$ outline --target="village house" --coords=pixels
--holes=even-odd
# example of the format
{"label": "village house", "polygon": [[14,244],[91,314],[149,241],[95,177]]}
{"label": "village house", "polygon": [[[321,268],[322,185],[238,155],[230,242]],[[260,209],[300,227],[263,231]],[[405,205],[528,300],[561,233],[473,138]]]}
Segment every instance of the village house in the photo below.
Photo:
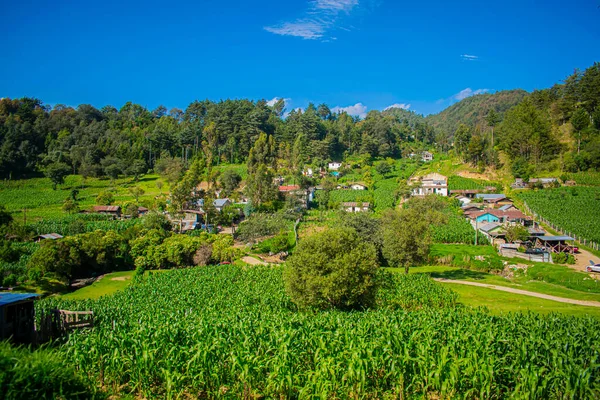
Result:
{"label": "village house", "polygon": [[427,175],[423,177],[417,187],[413,188],[413,196],[423,196],[431,194],[437,194],[443,196],[448,196],[448,182],[446,177],[438,173],[433,173]]}
{"label": "village house", "polygon": [[424,151],[421,158],[423,162],[428,162],[433,161],[434,156],[431,152],[427,151]]}
{"label": "village house", "polygon": [[519,223],[526,226],[531,225],[532,218],[524,214],[518,210],[512,210],[504,211],[497,209],[486,209],[473,213],[469,213],[468,217],[480,224],[495,222],[498,223]]}
{"label": "village house", "polygon": [[331,162],[329,163],[328,164],[328,170],[332,171],[336,171],[340,169],[342,165],[342,163],[340,162]]}
{"label": "village house", "polygon": [[498,208],[505,205],[512,205],[513,202],[509,199],[503,194],[476,194],[476,198],[482,200],[485,207],[492,208]]}
{"label": "village house", "polygon": [[231,201],[227,198],[222,198],[224,199],[215,199],[213,202],[214,207],[220,212],[226,207],[230,205],[231,205]]}
{"label": "village house", "polygon": [[524,189],[528,187],[527,183],[521,178],[516,178],[514,183],[510,184],[511,188],[516,189]]}
{"label": "village house", "polygon": [[185,232],[197,229],[202,223],[204,218],[205,213],[203,209],[197,210],[193,210],[190,209],[182,211],[184,217],[180,220],[174,220],[172,221],[174,225],[179,226],[182,233]]}
{"label": "village house", "polygon": [[364,185],[359,183],[355,183],[350,186],[350,188],[353,190],[367,190],[367,187]]}
{"label": "village house", "polygon": [[117,218],[121,216],[121,207],[119,206],[106,206],[101,205],[97,206],[93,206],[93,212],[96,213],[100,214],[111,215]]}
{"label": "village house", "polygon": [[491,222],[483,225],[479,227],[479,231],[492,243],[494,243],[494,240],[505,236],[505,233],[503,227],[500,223],[495,222]]}
{"label": "village house", "polygon": [[149,211],[149,209],[145,207],[140,206],[139,208],[138,206],[138,215],[142,216],[143,215],[147,214]]}
{"label": "village house", "polygon": [[286,198],[293,197],[298,201],[302,208],[308,208],[309,201],[311,201],[312,195],[311,197],[312,190],[303,189],[298,185],[283,185],[278,187],[278,191]]}
{"label": "village house", "polygon": [[369,211],[370,203],[366,202],[343,202],[342,204],[341,202],[341,207],[344,211],[356,213],[357,212],[364,212]]}
{"label": "village house", "polygon": [[303,171],[303,175],[307,177],[313,177],[313,169],[311,168],[307,168]]}

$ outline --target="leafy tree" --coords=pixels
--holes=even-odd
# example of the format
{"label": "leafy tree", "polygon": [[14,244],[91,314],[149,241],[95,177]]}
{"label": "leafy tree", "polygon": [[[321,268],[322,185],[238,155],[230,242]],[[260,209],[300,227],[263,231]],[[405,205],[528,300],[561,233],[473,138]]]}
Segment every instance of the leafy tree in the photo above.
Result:
{"label": "leafy tree", "polygon": [[125,214],[128,215],[133,218],[137,218],[139,214],[139,208],[137,204],[132,202],[130,202],[125,205],[124,210]]}
{"label": "leafy tree", "polygon": [[222,187],[226,195],[229,195],[235,191],[238,187],[242,180],[241,176],[235,171],[231,169],[229,169],[222,173],[219,179],[221,187]]}
{"label": "leafy tree", "polygon": [[11,214],[7,210],[5,206],[4,205],[0,205],[0,227],[6,226],[6,225],[10,224],[13,220],[13,218]]}
{"label": "leafy tree", "polygon": [[105,167],[104,168],[104,173],[114,182],[117,178],[118,180],[119,175],[121,172],[121,168],[116,164],[111,164]]}
{"label": "leafy tree", "polygon": [[422,213],[420,209],[415,207],[399,210],[391,210],[384,214],[382,218],[382,227],[383,245],[382,252],[389,265],[395,267],[403,267],[407,275],[411,266],[419,265],[427,260],[429,254],[431,242],[430,231],[430,220]]}
{"label": "leafy tree", "polygon": [[149,230],[166,231],[170,231],[172,227],[171,223],[164,214],[162,214],[154,211],[149,213],[143,217],[143,227]]}
{"label": "leafy tree", "polygon": [[571,118],[571,122],[573,126],[575,135],[577,140],[577,152],[579,155],[581,146],[582,136],[583,131],[589,126],[590,120],[589,116],[586,111],[582,108],[578,108],[573,114]]}
{"label": "leafy tree", "polygon": [[147,170],[147,167],[145,162],[146,161],[137,159],[132,162],[130,166],[126,170],[128,174],[133,176],[136,183],[139,179],[140,175],[144,174]]}
{"label": "leafy tree", "polygon": [[104,191],[99,194],[96,198],[96,204],[101,205],[111,205],[114,201],[114,197],[112,193],[110,192]]}
{"label": "leafy tree", "polygon": [[308,308],[313,307],[321,309],[337,308],[344,309],[363,309],[373,305],[378,286],[376,276],[378,269],[376,251],[373,245],[362,241],[354,230],[346,228],[339,228],[327,230],[311,236],[300,242],[293,255],[288,259],[284,272],[284,280],[287,292],[299,308]]}
{"label": "leafy tree", "polygon": [[71,198],[67,198],[63,203],[62,207],[63,211],[69,214],[71,214],[75,213],[79,211],[78,203]]}
{"label": "leafy tree", "polygon": [[488,126],[491,127],[492,138],[491,143],[492,149],[494,145],[494,128],[500,123],[501,119],[499,114],[492,108],[488,113],[486,117],[486,121]]}
{"label": "leafy tree", "polygon": [[63,184],[66,176],[68,176],[72,169],[66,164],[62,162],[54,162],[46,167],[44,172],[46,176],[52,181],[53,185],[53,190],[56,190],[57,185]]}
{"label": "leafy tree", "polygon": [[132,186],[128,189],[131,195],[135,197],[136,203],[139,203],[139,197],[145,194],[145,192],[141,187],[137,186]]}
{"label": "leafy tree", "polygon": [[471,130],[468,126],[464,124],[460,124],[454,134],[454,146],[459,155],[463,155],[467,152],[468,146],[470,142],[472,134],[471,135]]}
{"label": "leafy tree", "polygon": [[524,226],[519,224],[509,225],[505,226],[506,242],[513,243],[517,241],[526,241],[529,236],[529,232]]}
{"label": "leafy tree", "polygon": [[380,162],[375,168],[378,173],[384,177],[392,171],[392,168],[389,163],[385,162]]}
{"label": "leafy tree", "polygon": [[275,167],[275,144],[272,136],[268,137],[265,133],[261,133],[258,139],[253,147],[250,151],[247,163],[248,168],[247,189],[248,194],[254,204],[259,207],[264,203],[277,199],[277,189],[273,182]]}

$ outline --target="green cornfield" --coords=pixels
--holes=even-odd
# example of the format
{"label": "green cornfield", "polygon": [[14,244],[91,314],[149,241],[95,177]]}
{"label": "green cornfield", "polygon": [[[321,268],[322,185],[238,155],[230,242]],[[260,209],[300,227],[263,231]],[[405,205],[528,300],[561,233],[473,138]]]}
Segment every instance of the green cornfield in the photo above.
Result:
{"label": "green cornfield", "polygon": [[517,195],[525,201],[532,211],[566,231],[591,241],[600,242],[600,211],[600,188],[596,187],[562,187],[564,188],[548,189],[522,192]]}
{"label": "green cornfield", "polygon": [[[96,325],[93,329],[73,332],[59,349],[66,361],[88,380],[115,393],[147,398],[295,398],[299,399],[372,398],[453,398],[592,399],[600,397],[600,321],[592,318],[581,318],[558,315],[516,314],[493,316],[482,310],[454,306],[447,292],[432,289],[438,283],[400,280],[394,284],[413,286],[399,293],[413,292],[410,308],[385,307],[361,312],[298,312],[283,289],[281,268],[257,267],[244,270],[233,266],[214,266],[169,271],[147,275],[117,294],[94,301],[72,302],[48,299],[37,304],[43,307],[95,311]],[[434,307],[444,301],[449,307]]]}

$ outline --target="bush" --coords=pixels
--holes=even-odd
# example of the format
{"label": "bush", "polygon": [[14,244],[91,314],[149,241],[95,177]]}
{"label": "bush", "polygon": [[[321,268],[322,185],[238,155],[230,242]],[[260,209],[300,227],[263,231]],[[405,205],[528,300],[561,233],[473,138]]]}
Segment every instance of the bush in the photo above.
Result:
{"label": "bush", "polygon": [[0,342],[0,396],[4,399],[84,399],[99,398],[85,380],[78,375],[74,368],[60,357],[59,353],[45,349],[40,349],[33,351],[23,347],[12,347],[8,342]]}
{"label": "bush", "polygon": [[273,238],[270,245],[270,251],[273,253],[278,253],[283,252],[288,250],[289,246],[288,235],[285,231],[281,231],[278,235]]}
{"label": "bush", "polygon": [[111,205],[114,201],[114,197],[112,193],[104,191],[99,194],[96,198],[96,203],[99,205]]}
{"label": "bush", "polygon": [[284,273],[284,279],[286,291],[296,305],[300,308],[309,308],[328,309],[332,308],[347,309],[362,309],[374,305],[378,285],[376,277],[378,270],[376,248],[371,244],[361,241],[358,235],[353,229],[340,228],[327,230],[306,238],[300,243],[292,257],[288,260]]}
{"label": "bush", "polygon": [[564,253],[557,253],[552,255],[552,258],[554,262],[555,263],[559,264],[563,264],[567,263],[567,255]]}

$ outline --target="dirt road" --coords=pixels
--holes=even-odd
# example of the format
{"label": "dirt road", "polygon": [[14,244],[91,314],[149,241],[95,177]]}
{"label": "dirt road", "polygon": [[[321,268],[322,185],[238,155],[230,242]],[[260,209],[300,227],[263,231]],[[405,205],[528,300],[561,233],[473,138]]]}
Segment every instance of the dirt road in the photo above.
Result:
{"label": "dirt road", "polygon": [[266,263],[261,260],[254,257],[248,256],[246,256],[242,258],[242,261],[250,265],[266,265]]}
{"label": "dirt road", "polygon": [[436,278],[435,280],[439,282],[446,283],[460,284],[480,287],[512,293],[522,295],[540,298],[559,302],[585,306],[600,307],[600,302],[570,299],[539,293],[533,292],[501,286],[480,283],[460,280],[455,280]]}

